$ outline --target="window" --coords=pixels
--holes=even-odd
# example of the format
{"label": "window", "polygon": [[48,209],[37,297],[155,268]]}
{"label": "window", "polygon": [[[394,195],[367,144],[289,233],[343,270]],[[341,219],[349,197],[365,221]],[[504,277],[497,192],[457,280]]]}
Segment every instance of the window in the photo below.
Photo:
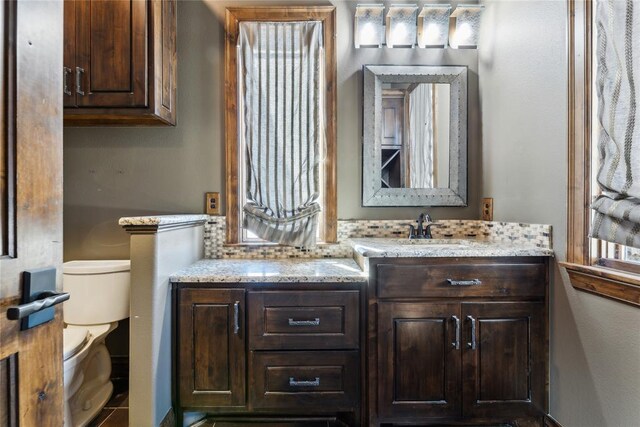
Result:
{"label": "window", "polygon": [[[335,7],[251,7],[251,8],[227,8],[226,21],[225,87],[226,111],[225,115],[227,191],[226,209],[227,227],[226,243],[266,243],[249,230],[244,230],[242,226],[248,196],[258,194],[267,180],[256,179],[257,173],[248,181],[249,172],[258,168],[246,168],[247,160],[259,145],[245,144],[242,140],[261,141],[260,137],[254,137],[251,125],[244,128],[243,117],[239,118],[245,98],[252,102],[262,102],[262,98],[248,95],[240,96],[239,89],[244,81],[239,78],[243,58],[247,58],[247,52],[239,50],[238,45],[242,33],[256,28],[271,37],[270,31],[282,31],[285,36],[282,43],[275,42],[276,49],[284,49],[282,63],[296,68],[298,47],[294,45],[299,38],[288,36],[288,31],[296,31],[295,26],[309,27],[321,22],[322,45],[320,51],[319,69],[321,86],[317,92],[319,101],[325,113],[320,115],[322,134],[320,147],[310,156],[295,164],[304,164],[307,170],[309,162],[319,166],[317,172],[311,175],[317,184],[317,191],[311,191],[314,200],[310,215],[320,207],[317,223],[316,240],[329,243],[337,241],[336,180],[336,71],[335,48]],[[284,106],[271,108],[287,116],[291,110],[293,115],[298,109],[288,107],[290,96],[296,96],[297,85],[286,77],[278,83],[268,86],[279,96],[282,85],[292,84],[290,92],[283,91]],[[262,211],[252,210],[253,204],[246,213],[258,231],[262,231],[260,221],[272,222],[269,232],[277,233],[290,225],[274,224],[281,218],[264,220],[260,215]],[[269,135],[279,141],[290,138],[291,129],[295,130],[298,120],[281,120],[277,113],[276,131],[284,134]],[[290,172],[291,164],[284,161],[273,167],[278,172],[283,164],[282,181],[275,177],[274,182],[294,182],[298,172]],[[275,216],[273,212],[280,209],[281,204],[276,203],[274,208],[265,210]],[[289,203],[298,193],[289,187]],[[296,209],[294,215],[304,218],[304,209]],[[299,97],[310,97],[306,91],[299,91]],[[280,186],[272,183],[268,191],[274,191],[273,186]],[[305,236],[312,236],[310,227]],[[250,54],[262,52],[262,47]],[[291,145],[290,150],[296,149],[297,145]],[[274,120],[272,115],[264,120]],[[287,48],[289,41],[294,48]],[[294,212],[286,205],[287,212]],[[253,116],[249,115],[247,121],[251,121]],[[255,80],[246,80],[255,85]],[[269,109],[267,116],[274,113]]]}
{"label": "window", "polygon": [[567,262],[561,264],[567,269],[573,286],[578,289],[634,305],[640,306],[640,250],[633,248],[588,237],[593,215],[590,206],[599,191],[595,176],[598,169],[597,136],[599,131],[596,116],[595,64],[594,49],[595,44],[594,1],[568,0],[569,80],[569,156],[568,221]]}

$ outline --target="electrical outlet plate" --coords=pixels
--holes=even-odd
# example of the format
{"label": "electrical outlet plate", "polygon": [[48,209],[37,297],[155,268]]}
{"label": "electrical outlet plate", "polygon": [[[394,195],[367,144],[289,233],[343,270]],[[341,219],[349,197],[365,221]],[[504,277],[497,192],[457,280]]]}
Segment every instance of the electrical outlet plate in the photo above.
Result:
{"label": "electrical outlet plate", "polygon": [[482,201],[482,220],[487,221],[492,221],[493,219],[493,198],[483,198]]}
{"label": "electrical outlet plate", "polygon": [[211,215],[220,215],[220,192],[207,192],[205,200],[206,206],[205,210],[206,214]]}

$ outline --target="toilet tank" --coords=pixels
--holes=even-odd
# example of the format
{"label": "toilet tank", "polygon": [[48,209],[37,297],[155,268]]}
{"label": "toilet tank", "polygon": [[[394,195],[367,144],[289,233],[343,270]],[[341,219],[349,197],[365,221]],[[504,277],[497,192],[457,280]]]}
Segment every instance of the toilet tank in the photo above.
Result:
{"label": "toilet tank", "polygon": [[70,293],[70,299],[64,303],[64,323],[75,325],[91,325],[115,322],[129,317],[130,307],[130,260],[86,260],[84,261],[72,261],[63,263],[63,290]]}

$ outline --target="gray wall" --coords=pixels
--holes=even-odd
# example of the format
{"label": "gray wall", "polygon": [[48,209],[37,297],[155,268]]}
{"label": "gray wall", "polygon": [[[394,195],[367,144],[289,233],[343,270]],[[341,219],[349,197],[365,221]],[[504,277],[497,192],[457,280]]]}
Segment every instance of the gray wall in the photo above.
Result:
{"label": "gray wall", "polygon": [[498,220],[553,224],[553,246],[557,254],[552,273],[551,302],[551,392],[550,412],[565,427],[636,427],[640,419],[640,310],[615,302],[573,290],[564,272],[557,267],[557,261],[565,260],[567,231],[566,223],[567,147],[567,95],[566,6],[563,0],[550,1],[488,1],[483,20],[482,45],[479,52],[479,67],[483,130],[483,193],[495,198],[495,216]]}
{"label": "gray wall", "polygon": [[[305,1],[278,2],[206,1],[179,1],[178,13],[178,125],[174,128],[116,128],[64,128],[64,159],[65,259],[129,258],[128,236],[117,226],[117,219],[122,216],[156,213],[202,213],[204,209],[204,194],[207,190],[224,192],[224,10],[229,5],[301,4]],[[417,217],[421,208],[361,208],[361,186],[362,82],[361,69],[363,64],[380,64],[465,65],[469,67],[469,208],[434,208],[430,210],[435,218],[479,218],[481,133],[479,110],[477,66],[477,52],[473,50],[373,49],[354,49],[352,35],[355,1],[312,2],[307,4],[334,4],[337,8],[338,119],[338,218],[397,219]]]}

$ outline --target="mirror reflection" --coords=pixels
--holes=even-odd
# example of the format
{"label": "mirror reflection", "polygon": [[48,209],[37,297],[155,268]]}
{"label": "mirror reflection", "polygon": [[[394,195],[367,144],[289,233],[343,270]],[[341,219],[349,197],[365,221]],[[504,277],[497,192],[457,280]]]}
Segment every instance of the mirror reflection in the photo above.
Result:
{"label": "mirror reflection", "polygon": [[391,82],[382,84],[382,113],[380,155],[380,172],[381,188],[449,188],[449,151],[450,103],[450,84],[440,83]]}

